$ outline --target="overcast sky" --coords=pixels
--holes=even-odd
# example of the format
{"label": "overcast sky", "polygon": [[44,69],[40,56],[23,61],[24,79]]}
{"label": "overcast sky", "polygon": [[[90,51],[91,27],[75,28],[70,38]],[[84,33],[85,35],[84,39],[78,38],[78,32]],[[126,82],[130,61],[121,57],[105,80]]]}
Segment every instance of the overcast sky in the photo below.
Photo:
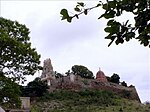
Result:
{"label": "overcast sky", "polygon": [[[68,8],[70,15],[73,11],[73,8],[76,4],[76,2],[62,1],[56,1],[58,2],[50,1],[20,1],[6,0],[8,1],[2,0],[0,2],[0,16],[8,19],[15,20],[22,24],[25,24],[31,31],[30,35],[31,39],[32,47],[36,48],[39,54],[41,54],[41,65],[43,65],[43,60],[49,58],[51,59],[54,70],[61,73],[64,73],[71,68],[74,64],[80,65],[84,65],[95,74],[100,68],[107,76],[111,76],[113,73],[117,73],[121,77],[121,81],[126,81],[129,85],[131,84],[135,86],[142,102],[149,100],[150,102],[150,49],[143,46],[136,40],[132,40],[129,42],[118,46],[114,44],[108,47],[110,41],[103,38],[107,35],[103,30],[106,26],[106,22],[104,19],[100,20],[97,19],[103,11],[99,8],[92,11],[86,16],[82,15],[79,20],[74,19],[71,24],[65,21],[61,21],[60,12],[61,8]],[[117,20],[123,21],[126,19],[130,19],[132,24],[133,22],[132,15],[129,14]],[[98,2],[94,1],[89,2],[85,1],[88,7],[94,6]],[[34,79],[36,77],[41,75],[38,73],[31,77],[27,77],[28,82]]]}

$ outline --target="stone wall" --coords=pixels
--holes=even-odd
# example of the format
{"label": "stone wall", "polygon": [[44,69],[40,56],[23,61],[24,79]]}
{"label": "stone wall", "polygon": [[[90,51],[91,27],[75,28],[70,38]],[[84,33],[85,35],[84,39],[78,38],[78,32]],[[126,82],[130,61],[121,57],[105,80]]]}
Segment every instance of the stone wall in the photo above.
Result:
{"label": "stone wall", "polygon": [[83,89],[89,89],[87,88],[91,89],[104,90],[108,90],[113,92],[121,96],[132,100],[136,100],[140,102],[141,102],[138,95],[136,90],[134,86],[130,87],[125,87],[114,83],[108,82],[99,81],[94,79],[85,79],[78,76],[79,77],[75,77],[74,82],[71,81],[69,76],[64,76],[66,77],[59,78],[55,80],[53,80],[52,85],[48,88],[51,88],[48,90],[53,91],[57,89],[62,89],[75,91],[79,91]]}
{"label": "stone wall", "polygon": [[21,103],[21,109],[30,109],[30,97],[20,97]]}

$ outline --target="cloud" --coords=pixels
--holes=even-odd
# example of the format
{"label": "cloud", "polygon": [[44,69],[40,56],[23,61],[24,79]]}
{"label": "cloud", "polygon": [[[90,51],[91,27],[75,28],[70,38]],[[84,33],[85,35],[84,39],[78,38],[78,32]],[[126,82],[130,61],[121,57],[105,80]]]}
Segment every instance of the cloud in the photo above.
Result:
{"label": "cloud", "polygon": [[[83,65],[89,68],[95,75],[98,70],[100,66],[106,75],[110,76],[114,73],[118,73],[121,77],[121,81],[125,80],[129,85],[131,84],[135,85],[139,94],[143,101],[150,100],[148,95],[149,91],[150,83],[149,85],[150,79],[150,68],[150,55],[149,49],[142,46],[136,40],[132,40],[129,42],[122,45],[118,45],[118,46],[114,44],[109,47],[106,47],[110,41],[103,38],[107,35],[103,30],[106,25],[106,21],[104,19],[100,20],[96,20],[99,16],[100,9],[96,9],[90,12],[88,16],[81,16],[79,20],[75,19],[73,21],[71,24],[65,21],[61,21],[61,18],[59,12],[63,8],[73,9],[73,6],[75,6],[76,2],[50,2],[52,1],[46,2],[47,1],[41,2],[35,2],[29,1],[31,2],[23,1],[19,2],[19,1],[14,2],[2,1],[1,6],[1,14],[2,16],[13,20],[17,20],[21,23],[26,25],[30,29],[31,33],[30,35],[31,37],[32,46],[37,48],[37,50],[42,56],[41,61],[47,58],[51,58],[54,69],[59,72],[64,73],[74,65],[77,64]],[[28,81],[30,81],[41,74],[37,73],[34,77],[28,77]],[[96,2],[87,2],[87,6],[93,6]]]}

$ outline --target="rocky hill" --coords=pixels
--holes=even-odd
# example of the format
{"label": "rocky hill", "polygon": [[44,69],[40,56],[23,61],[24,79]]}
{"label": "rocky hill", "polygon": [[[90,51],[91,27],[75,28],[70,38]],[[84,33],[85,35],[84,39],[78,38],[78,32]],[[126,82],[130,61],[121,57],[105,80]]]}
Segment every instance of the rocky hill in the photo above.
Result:
{"label": "rocky hill", "polygon": [[41,98],[39,98],[30,103],[32,104],[31,112],[150,112],[150,105],[144,105],[140,103],[137,101],[130,100],[122,98],[109,91],[91,90],[84,90],[76,92],[72,91],[65,91],[59,90],[61,91],[56,91],[52,93],[48,93],[46,94]]}

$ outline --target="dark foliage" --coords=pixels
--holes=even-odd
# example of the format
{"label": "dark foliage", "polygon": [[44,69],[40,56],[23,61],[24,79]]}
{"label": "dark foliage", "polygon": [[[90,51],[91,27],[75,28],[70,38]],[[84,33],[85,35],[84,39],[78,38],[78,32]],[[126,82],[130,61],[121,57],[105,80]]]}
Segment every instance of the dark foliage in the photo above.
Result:
{"label": "dark foliage", "polygon": [[23,87],[24,86],[21,86],[22,96],[35,97],[40,97],[44,95],[44,93],[46,93],[48,88],[47,84],[40,80],[40,78],[37,78],[33,81],[28,83],[27,86]]}
{"label": "dark foliage", "polygon": [[18,81],[25,81],[25,75],[34,75],[35,72],[42,68],[39,66],[40,60],[39,62],[40,56],[36,51],[35,48],[31,48],[31,46],[29,34],[30,33],[28,28],[24,25],[18,23],[17,21],[13,21],[0,17],[0,71],[2,72],[9,77],[13,78],[13,80]]}
{"label": "dark foliage", "polygon": [[71,69],[73,73],[73,74],[81,76],[83,78],[93,79],[94,77],[92,71],[90,71],[87,67],[80,65],[74,65],[74,67],[73,65]]}
{"label": "dark foliage", "polygon": [[[108,34],[105,38],[105,39],[109,39],[111,41],[108,46],[110,46],[114,41],[116,44],[116,45],[124,43],[126,40],[127,42],[134,38],[135,39],[137,39],[142,45],[150,47],[150,5],[150,1],[148,0],[107,0],[105,1],[99,1],[97,5],[93,7],[89,8],[86,8],[84,3],[80,2],[79,4],[79,1],[74,9],[75,10],[75,14],[72,15],[74,16],[69,15],[67,10],[66,9],[62,9],[60,12],[60,13],[62,16],[62,20],[66,20],[65,19],[69,22],[72,22],[72,19],[75,18],[79,19],[79,16],[82,14],[88,15],[89,11],[95,8],[100,7],[104,10],[104,13],[100,14],[99,18],[97,19],[106,18],[104,19],[108,20],[107,25],[104,30]],[[121,23],[117,18],[122,16],[128,13],[133,14],[134,22],[130,21],[130,19]]]}
{"label": "dark foliage", "polygon": [[121,81],[121,85],[127,87],[127,84],[124,80],[122,83]]}
{"label": "dark foliage", "polygon": [[114,73],[110,78],[110,82],[112,82],[118,84],[120,83],[120,79],[119,75]]}
{"label": "dark foliage", "polygon": [[11,78],[5,77],[3,73],[1,71],[0,73],[0,105],[4,107],[5,108],[17,108],[21,106],[21,102],[19,97],[20,97],[21,92],[18,84],[11,80]]}

